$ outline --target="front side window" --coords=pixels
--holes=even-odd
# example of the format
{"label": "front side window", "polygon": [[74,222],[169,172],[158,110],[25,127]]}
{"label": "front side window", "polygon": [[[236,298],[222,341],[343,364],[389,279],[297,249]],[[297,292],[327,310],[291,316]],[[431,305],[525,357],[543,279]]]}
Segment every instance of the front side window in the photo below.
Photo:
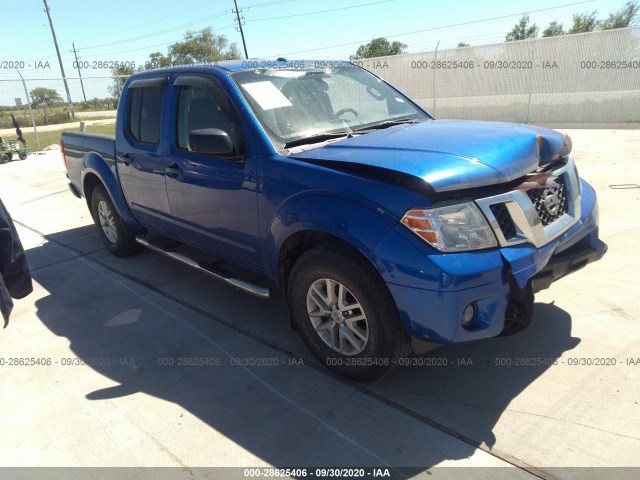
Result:
{"label": "front side window", "polygon": [[189,138],[189,133],[195,130],[214,128],[219,129],[227,133],[231,139],[236,152],[241,151],[241,127],[231,109],[229,102],[220,97],[221,93],[217,92],[214,88],[205,88],[188,85],[178,86],[176,113],[176,148],[190,151]]}
{"label": "front side window", "polygon": [[407,99],[370,73],[349,63],[329,68],[270,68],[240,71],[231,75],[242,94],[276,147],[280,148],[296,140],[315,135],[331,134],[337,132],[351,132],[387,122],[400,120],[421,121],[429,119],[427,115],[413,106]]}
{"label": "front side window", "polygon": [[163,100],[164,88],[156,86],[139,88],[131,88],[129,96],[130,96],[127,122],[127,128],[129,133],[134,140],[139,143],[154,145],[158,145],[160,137],[162,105]]}

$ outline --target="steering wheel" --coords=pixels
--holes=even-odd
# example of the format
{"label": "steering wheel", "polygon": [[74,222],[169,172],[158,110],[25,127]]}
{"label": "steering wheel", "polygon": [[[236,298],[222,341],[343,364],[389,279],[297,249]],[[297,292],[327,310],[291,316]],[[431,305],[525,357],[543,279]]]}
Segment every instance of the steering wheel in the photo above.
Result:
{"label": "steering wheel", "polygon": [[358,112],[352,108],[343,108],[334,114],[335,119],[336,118],[338,118],[342,115],[346,113],[351,113],[356,117],[358,116]]}

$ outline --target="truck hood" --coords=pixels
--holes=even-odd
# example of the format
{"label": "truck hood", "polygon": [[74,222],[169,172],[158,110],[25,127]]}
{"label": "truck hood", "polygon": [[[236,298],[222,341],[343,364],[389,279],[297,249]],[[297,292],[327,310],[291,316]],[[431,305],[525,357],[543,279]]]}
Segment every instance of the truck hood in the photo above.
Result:
{"label": "truck hood", "polygon": [[571,142],[568,136],[546,128],[519,124],[491,122],[452,120],[434,120],[414,124],[400,125],[331,143],[325,143],[315,148],[300,152],[292,153],[290,157],[333,168],[354,170],[354,165],[365,166],[397,172],[421,179],[436,193],[505,183],[521,177],[541,166],[568,154],[571,149]]}

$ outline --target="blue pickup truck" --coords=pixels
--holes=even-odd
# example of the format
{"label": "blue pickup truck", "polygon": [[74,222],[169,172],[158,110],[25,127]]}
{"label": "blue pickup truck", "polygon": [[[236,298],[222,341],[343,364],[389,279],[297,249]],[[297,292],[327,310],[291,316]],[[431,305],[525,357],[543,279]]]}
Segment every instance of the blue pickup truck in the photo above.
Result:
{"label": "blue pickup truck", "polygon": [[578,176],[568,137],[553,130],[528,125],[473,121],[436,120],[412,100],[375,75],[349,62],[285,62],[233,61],[147,71],[131,76],[124,86],[118,108],[115,136],[69,132],[62,133],[62,150],[72,193],[85,198],[105,247],[118,256],[128,256],[144,246],[259,297],[268,297],[276,287],[284,291],[293,327],[298,330],[311,352],[328,368],[363,382],[383,376],[410,354],[412,345],[425,341],[445,344],[513,334],[531,322],[535,292],[604,255],[607,246],[598,238],[598,209],[595,190]]}

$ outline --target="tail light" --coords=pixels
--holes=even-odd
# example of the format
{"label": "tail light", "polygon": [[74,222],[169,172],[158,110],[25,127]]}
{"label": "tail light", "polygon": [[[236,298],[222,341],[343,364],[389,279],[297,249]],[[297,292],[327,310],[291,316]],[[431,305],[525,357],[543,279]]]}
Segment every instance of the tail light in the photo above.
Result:
{"label": "tail light", "polygon": [[60,147],[62,155],[63,163],[64,161],[65,168],[67,168],[67,161],[65,153],[64,144],[63,140],[61,138],[60,143]]}

